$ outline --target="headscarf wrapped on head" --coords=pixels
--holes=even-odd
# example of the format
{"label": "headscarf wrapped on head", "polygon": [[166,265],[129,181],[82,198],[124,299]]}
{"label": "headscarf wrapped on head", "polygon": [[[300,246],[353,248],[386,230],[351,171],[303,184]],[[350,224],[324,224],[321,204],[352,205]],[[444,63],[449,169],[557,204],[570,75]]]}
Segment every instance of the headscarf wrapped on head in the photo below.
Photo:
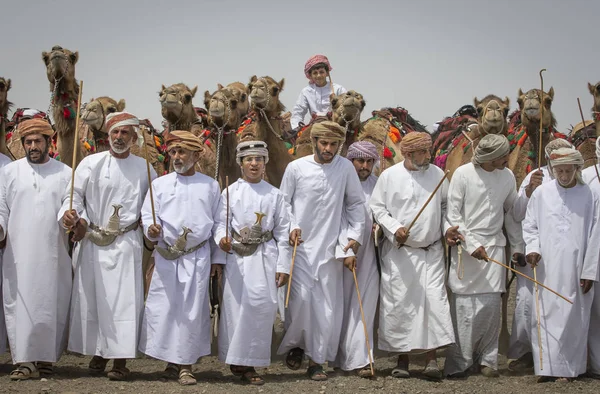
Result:
{"label": "headscarf wrapped on head", "polygon": [[577,167],[576,174],[577,183],[584,184],[581,173],[584,163],[583,157],[580,152],[573,148],[560,148],[555,150],[550,154],[549,158],[550,164],[553,168],[558,165],[573,165]]}
{"label": "headscarf wrapped on head", "polygon": [[478,165],[491,162],[507,155],[510,153],[509,141],[504,135],[494,134],[488,134],[481,139],[473,154],[472,163]]}
{"label": "headscarf wrapped on head", "polygon": [[18,129],[19,137],[23,138],[29,135],[35,134],[39,134],[50,137],[55,133],[51,125],[46,120],[37,118],[32,119],[24,120],[19,124]]}
{"label": "headscarf wrapped on head", "polygon": [[310,72],[311,68],[318,64],[322,63],[326,65],[329,71],[333,70],[332,69],[332,68],[327,57],[324,55],[315,55],[308,59],[309,60],[305,63],[304,70],[305,76],[312,82],[314,82],[310,76]]}
{"label": "headscarf wrapped on head", "polygon": [[346,154],[346,158],[350,160],[357,159],[373,159],[375,163],[379,161],[379,154],[376,147],[373,143],[366,141],[357,141],[350,145]]}
{"label": "headscarf wrapped on head", "polygon": [[138,118],[134,115],[130,113],[126,112],[114,112],[106,116],[106,128],[109,134],[116,128],[126,126],[132,126],[137,135],[137,143],[139,147],[143,146],[144,142],[144,136],[140,132],[139,127],[140,123]]}
{"label": "headscarf wrapped on head", "polygon": [[407,154],[422,150],[431,150],[432,146],[432,139],[430,134],[426,132],[410,132],[403,137],[400,143],[400,150],[403,156],[406,156]]}
{"label": "headscarf wrapped on head", "polygon": [[236,162],[241,166],[242,161],[243,157],[252,156],[260,156],[264,157],[265,163],[266,165],[269,160],[268,148],[266,142],[262,141],[245,141],[238,144],[236,148]]}
{"label": "headscarf wrapped on head", "polygon": [[331,121],[326,121],[322,122],[316,123],[311,127],[311,139],[318,138],[334,140],[344,141],[346,136],[346,131],[343,127],[336,123]]}
{"label": "headscarf wrapped on head", "polygon": [[551,153],[556,150],[560,148],[574,148],[574,147],[570,142],[565,139],[559,138],[557,138],[547,143],[545,150],[546,159],[548,159]]}
{"label": "headscarf wrapped on head", "polygon": [[167,146],[167,149],[175,148],[179,147],[188,150],[192,152],[198,151],[202,149],[202,143],[198,137],[192,133],[188,131],[176,130],[169,133],[167,137],[165,142]]}

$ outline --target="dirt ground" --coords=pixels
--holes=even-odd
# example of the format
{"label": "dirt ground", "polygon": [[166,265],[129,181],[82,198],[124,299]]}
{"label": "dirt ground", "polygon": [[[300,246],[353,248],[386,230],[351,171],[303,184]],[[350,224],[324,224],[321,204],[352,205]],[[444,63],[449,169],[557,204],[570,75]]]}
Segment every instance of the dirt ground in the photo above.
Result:
{"label": "dirt ground", "polygon": [[[133,374],[128,382],[113,382],[104,377],[93,377],[88,375],[87,368],[90,358],[66,353],[55,367],[53,378],[18,382],[11,381],[8,375],[12,369],[10,354],[0,355],[0,393],[141,393],[145,394],[160,393],[285,393],[369,393],[373,392],[388,393],[505,393],[563,393],[570,392],[600,394],[600,380],[581,378],[571,383],[551,383],[537,384],[533,374],[516,375],[507,370],[507,359],[503,356],[499,357],[500,377],[495,379],[486,378],[480,375],[473,375],[463,380],[447,380],[437,383],[420,379],[420,371],[425,363],[419,358],[411,359],[410,372],[413,377],[409,379],[396,379],[389,376],[396,359],[378,351],[375,360],[376,378],[371,380],[335,373],[329,368],[329,380],[325,382],[312,382],[306,375],[306,362],[301,370],[291,371],[284,364],[281,358],[274,357],[271,367],[258,370],[267,383],[260,387],[244,385],[230,373],[229,368],[213,356],[203,358],[193,367],[198,382],[197,386],[182,387],[176,381],[160,382],[165,363],[149,358],[141,357],[127,363]],[[279,321],[275,330],[273,351],[282,338],[282,328]],[[509,317],[514,309],[514,283],[509,302]],[[443,368],[444,350],[438,353],[439,364]],[[213,355],[217,347],[213,345]]]}

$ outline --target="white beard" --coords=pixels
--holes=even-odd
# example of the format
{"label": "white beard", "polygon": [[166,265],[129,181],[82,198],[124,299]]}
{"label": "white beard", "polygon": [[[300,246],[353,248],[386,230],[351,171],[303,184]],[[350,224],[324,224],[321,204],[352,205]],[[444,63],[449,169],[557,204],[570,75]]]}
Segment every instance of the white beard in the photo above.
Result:
{"label": "white beard", "polygon": [[179,174],[182,174],[187,172],[194,164],[194,162],[190,162],[180,165],[173,165],[173,169]]}
{"label": "white beard", "polygon": [[113,143],[113,142],[112,138],[109,138],[109,143],[111,148],[114,153],[118,154],[122,154],[126,152],[130,149],[133,144],[133,143],[134,142],[130,141],[125,148],[117,148]]}

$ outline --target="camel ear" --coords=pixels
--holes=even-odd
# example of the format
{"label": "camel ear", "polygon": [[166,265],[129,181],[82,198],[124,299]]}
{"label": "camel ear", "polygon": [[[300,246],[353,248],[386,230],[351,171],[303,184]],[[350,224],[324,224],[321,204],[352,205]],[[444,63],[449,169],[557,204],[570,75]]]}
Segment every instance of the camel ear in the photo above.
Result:
{"label": "camel ear", "polygon": [[207,89],[204,93],[204,104],[206,109],[209,110],[209,108],[211,97],[210,93]]}
{"label": "camel ear", "polygon": [[548,92],[548,94],[552,100],[554,97],[554,90],[552,86]]}
{"label": "camel ear", "polygon": [[51,55],[47,52],[43,51],[42,54],[42,58],[45,64],[48,65],[49,59],[49,55]]}
{"label": "camel ear", "polygon": [[122,112],[125,108],[126,104],[126,101],[124,99],[120,99],[117,104],[117,110],[118,112]]}
{"label": "camel ear", "polygon": [[224,88],[224,86],[222,84],[218,83],[217,86],[217,90],[220,90]]}
{"label": "camel ear", "polygon": [[250,79],[250,80],[246,87],[248,92],[250,92],[254,83],[258,80],[257,76],[255,75],[253,75]]}
{"label": "camel ear", "polygon": [[519,88],[517,96],[518,97],[524,96],[522,95],[524,94],[521,88]]}
{"label": "camel ear", "polygon": [[339,100],[338,100],[337,96],[332,93],[331,95],[330,93],[330,100],[331,106],[332,108],[336,107],[337,104]]}
{"label": "camel ear", "polygon": [[191,88],[191,92],[192,98],[196,96],[195,95],[198,89],[198,86],[195,86],[192,90]]}
{"label": "camel ear", "polygon": [[590,94],[594,95],[595,93],[595,86],[588,82],[588,87]]}
{"label": "camel ear", "polygon": [[474,97],[474,98],[473,102],[475,107],[477,108],[481,103],[481,101],[479,101],[477,97]]}
{"label": "camel ear", "polygon": [[9,91],[11,88],[11,79],[8,79],[6,82],[6,91]]}
{"label": "camel ear", "polygon": [[282,78],[280,82],[279,81],[280,92],[284,90],[285,80],[285,78]]}
{"label": "camel ear", "polygon": [[70,55],[70,60],[72,65],[76,64],[78,60],[79,56],[78,50]]}
{"label": "camel ear", "polygon": [[510,101],[509,97],[505,96],[505,98],[503,102],[509,109],[510,106]]}

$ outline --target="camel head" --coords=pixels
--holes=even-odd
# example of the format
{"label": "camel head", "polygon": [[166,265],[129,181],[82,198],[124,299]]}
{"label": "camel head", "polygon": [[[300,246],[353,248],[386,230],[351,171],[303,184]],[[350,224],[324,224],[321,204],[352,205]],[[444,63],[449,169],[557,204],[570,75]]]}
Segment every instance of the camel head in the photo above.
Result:
{"label": "camel head", "polygon": [[85,124],[86,124],[94,131],[102,131],[106,133],[105,124],[106,116],[111,113],[118,112],[122,112],[125,108],[125,100],[122,99],[118,102],[109,97],[103,96],[104,97],[92,98],[90,102],[86,105],[81,114],[81,118]]}
{"label": "camel head", "polygon": [[551,126],[555,126],[556,121],[551,111],[551,107],[554,95],[553,86],[547,93],[543,92],[539,89],[532,89],[524,93],[519,88],[518,95],[518,102],[521,113],[521,122],[529,129],[539,128],[540,121],[540,117],[542,113],[542,105],[543,107],[543,113],[542,126],[545,130]]}
{"label": "camel head", "polygon": [[590,83],[588,83],[588,88],[590,92],[594,98],[594,104],[592,110],[594,113],[594,118],[598,117],[598,115],[600,112],[600,82],[599,82],[594,85]]}
{"label": "camel head", "polygon": [[352,90],[337,96],[333,94],[330,95],[330,100],[332,107],[332,120],[342,126],[350,125],[349,127],[357,126],[360,122],[360,117],[361,113],[366,106],[366,102],[361,94]]}
{"label": "camel head", "polygon": [[280,82],[276,82],[273,78],[267,76],[258,78],[253,75],[247,86],[247,90],[250,92],[251,104],[251,109],[257,111],[263,109],[268,116],[276,116],[286,109],[279,100],[279,95],[283,89],[285,80],[283,78]]}
{"label": "camel head", "polygon": [[480,101],[476,96],[474,99],[474,105],[477,110],[478,118],[478,122],[482,129],[484,134],[506,134],[508,129],[507,124],[507,118],[510,106],[510,101],[508,97],[503,100],[494,95],[488,95]]}
{"label": "camel head", "polygon": [[232,84],[225,87],[219,84],[219,89],[211,95],[209,91],[205,91],[204,98],[204,103],[209,115],[209,122],[218,127],[226,127],[229,129],[235,129],[240,125],[242,118],[248,111],[248,98],[245,85],[238,83],[234,83],[242,86],[242,90]]}
{"label": "camel head", "polygon": [[42,52],[42,58],[46,66],[47,76],[52,90],[56,82],[62,82],[66,89],[74,88],[76,84],[75,81],[75,64],[77,63],[79,56],[78,52],[72,52],[59,46],[54,46],[50,52]]}
{"label": "camel head", "polygon": [[0,77],[0,118],[6,115],[11,104],[8,100],[7,94],[11,87],[11,80]]}
{"label": "camel head", "polygon": [[189,122],[192,119],[196,119],[196,113],[192,101],[197,91],[197,85],[192,90],[186,85],[182,83],[178,83],[168,87],[162,86],[159,94],[159,98],[161,105],[161,113],[164,119],[170,123],[175,125],[181,121]]}

